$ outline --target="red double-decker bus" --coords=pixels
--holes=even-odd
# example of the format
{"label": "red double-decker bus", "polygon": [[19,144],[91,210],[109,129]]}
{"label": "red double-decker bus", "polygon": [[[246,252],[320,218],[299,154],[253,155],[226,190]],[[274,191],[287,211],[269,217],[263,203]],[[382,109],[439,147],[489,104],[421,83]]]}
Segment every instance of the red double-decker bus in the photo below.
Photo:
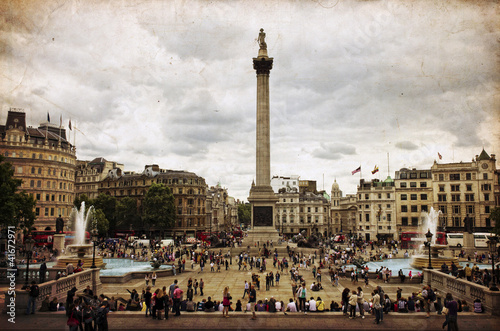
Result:
{"label": "red double-decker bus", "polygon": [[[56,231],[48,230],[42,231],[32,231],[31,234],[34,241],[34,247],[41,247],[45,246],[49,248],[53,248],[53,237]],[[67,245],[73,243],[75,235],[75,231],[65,231],[65,244]],[[90,242],[90,233],[86,231],[85,234],[85,241],[86,243]],[[25,235],[24,240],[28,239]]]}
{"label": "red double-decker bus", "polygon": [[[425,233],[421,232],[413,231],[401,232],[401,249],[417,249],[427,241],[426,238]],[[446,236],[446,232],[438,232],[434,235],[433,240],[435,237],[435,243],[441,245],[446,245],[447,243]]]}

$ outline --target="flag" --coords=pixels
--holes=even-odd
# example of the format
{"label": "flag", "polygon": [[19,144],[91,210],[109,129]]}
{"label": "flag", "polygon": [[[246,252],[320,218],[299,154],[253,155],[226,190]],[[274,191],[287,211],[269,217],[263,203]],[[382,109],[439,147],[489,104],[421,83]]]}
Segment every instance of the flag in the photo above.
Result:
{"label": "flag", "polygon": [[442,159],[442,155],[438,152],[438,156],[440,160]]}
{"label": "flag", "polygon": [[50,124],[50,115],[48,111],[47,114],[47,120]]}
{"label": "flag", "polygon": [[372,174],[374,174],[378,172],[379,170],[378,166],[376,164],[375,167],[373,171],[372,170]]}
{"label": "flag", "polygon": [[69,129],[72,130],[71,122],[71,118],[69,121]]}
{"label": "flag", "polygon": [[361,171],[361,166],[358,167],[358,168],[353,171],[352,170],[352,175],[353,175]]}

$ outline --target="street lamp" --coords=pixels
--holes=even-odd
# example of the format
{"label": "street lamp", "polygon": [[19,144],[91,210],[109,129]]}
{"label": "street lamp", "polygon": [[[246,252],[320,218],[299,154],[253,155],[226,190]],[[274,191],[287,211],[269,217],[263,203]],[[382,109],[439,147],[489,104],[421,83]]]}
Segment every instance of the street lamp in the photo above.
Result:
{"label": "street lamp", "polygon": [[96,268],[95,261],[95,249],[98,238],[98,232],[96,228],[95,228],[90,232],[92,233],[93,247],[93,257],[92,264],[91,268]]}
{"label": "street lamp", "polygon": [[30,259],[32,254],[32,250],[34,245],[34,240],[32,239],[32,235],[30,234],[27,239],[25,239],[24,243],[26,251],[27,251],[27,267],[26,272],[25,283],[22,289],[26,289],[29,288],[28,280],[29,274],[29,269]]}
{"label": "street lamp", "polygon": [[431,243],[433,235],[430,231],[430,229],[428,229],[428,231],[425,235],[425,236],[427,240],[428,251],[429,257],[429,264],[428,269],[433,269],[431,262]]}
{"label": "street lamp", "polygon": [[489,251],[491,255],[492,261],[492,276],[491,274],[492,279],[492,283],[490,289],[492,291],[499,291],[498,287],[496,286],[495,277],[494,263],[495,261],[494,257],[496,252],[497,246],[497,237],[493,235],[489,237],[488,245],[489,247]]}

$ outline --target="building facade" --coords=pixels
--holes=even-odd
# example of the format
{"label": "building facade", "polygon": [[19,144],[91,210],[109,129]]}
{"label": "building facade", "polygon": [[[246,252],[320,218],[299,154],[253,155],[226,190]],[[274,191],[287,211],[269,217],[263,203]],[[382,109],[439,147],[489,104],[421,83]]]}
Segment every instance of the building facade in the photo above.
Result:
{"label": "building facade", "polygon": [[445,226],[447,231],[463,231],[463,221],[466,216],[470,217],[473,221],[475,232],[488,232],[494,225],[489,218],[490,212],[495,206],[495,186],[499,182],[495,182],[496,166],[496,161],[494,153],[490,157],[484,149],[479,156],[478,154],[471,162],[467,162],[440,164],[435,161],[431,168],[432,177],[434,209],[440,209],[442,219],[441,224]]}
{"label": "building facade", "polygon": [[137,200],[139,212],[142,214],[142,202],[150,186],[154,183],[162,183],[171,189],[175,198],[176,216],[176,220],[173,229],[168,229],[174,235],[195,235],[196,231],[205,231],[207,226],[206,202],[207,190],[205,179],[191,172],[184,171],[160,169],[158,165],[147,165],[142,173],[114,171],[108,172],[108,176],[99,184],[98,194],[104,193],[117,198],[130,197]]}
{"label": "building facade", "polygon": [[284,190],[288,192],[299,192],[299,182],[300,176],[294,175],[288,177],[280,176],[273,176],[271,180],[271,185],[275,193],[279,193],[280,191]]}
{"label": "building facade", "polygon": [[75,182],[75,194],[77,198],[85,194],[90,199],[95,199],[98,195],[99,185],[101,181],[105,179],[110,171],[122,174],[125,165],[114,162],[108,161],[101,156],[90,161],[77,160],[77,166]]}
{"label": "building facade", "polygon": [[398,232],[397,237],[404,231],[414,231],[423,230],[419,228],[423,223],[423,219],[433,206],[433,190],[431,170],[422,170],[402,168],[395,173],[396,208],[395,209],[396,224]]}
{"label": "building facade", "polygon": [[276,205],[277,211],[275,224],[280,232],[290,237],[304,231],[308,237],[314,233],[321,233],[323,236],[327,234],[330,218],[330,201],[322,194],[317,194],[310,192],[301,193],[297,192],[285,192],[277,194],[279,199]]}
{"label": "building facade", "polygon": [[377,179],[367,182],[363,179],[360,180],[360,184],[357,189],[358,205],[358,214],[356,226],[356,230],[357,238],[368,241],[377,240],[387,240],[396,239],[396,223],[395,212],[396,208],[394,180],[389,176],[383,182]]}
{"label": "building facade", "polygon": [[75,184],[76,157],[75,149],[66,138],[66,132],[65,128],[48,123],[42,123],[38,128],[26,127],[26,113],[21,109],[11,108],[8,114],[5,126],[0,126],[0,153],[14,166],[14,177],[22,180],[21,190],[24,190],[34,198],[37,202],[35,210],[36,217],[34,225],[35,230],[55,230],[55,220],[60,215],[67,223],[73,207]]}

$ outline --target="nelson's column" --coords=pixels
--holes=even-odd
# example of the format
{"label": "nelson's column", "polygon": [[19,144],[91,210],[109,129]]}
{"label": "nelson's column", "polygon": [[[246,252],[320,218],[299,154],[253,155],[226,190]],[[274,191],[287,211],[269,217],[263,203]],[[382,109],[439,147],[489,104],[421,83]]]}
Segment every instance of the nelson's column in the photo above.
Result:
{"label": "nelson's column", "polygon": [[257,58],[253,58],[253,66],[256,71],[257,77],[256,141],[256,183],[252,183],[252,185],[248,199],[251,204],[251,229],[248,234],[248,239],[253,242],[258,241],[264,242],[272,239],[275,243],[279,239],[279,234],[275,227],[275,205],[278,200],[270,184],[270,116],[269,93],[269,77],[273,62],[273,58],[268,57],[264,30],[260,28],[260,32],[258,40],[260,47]]}

